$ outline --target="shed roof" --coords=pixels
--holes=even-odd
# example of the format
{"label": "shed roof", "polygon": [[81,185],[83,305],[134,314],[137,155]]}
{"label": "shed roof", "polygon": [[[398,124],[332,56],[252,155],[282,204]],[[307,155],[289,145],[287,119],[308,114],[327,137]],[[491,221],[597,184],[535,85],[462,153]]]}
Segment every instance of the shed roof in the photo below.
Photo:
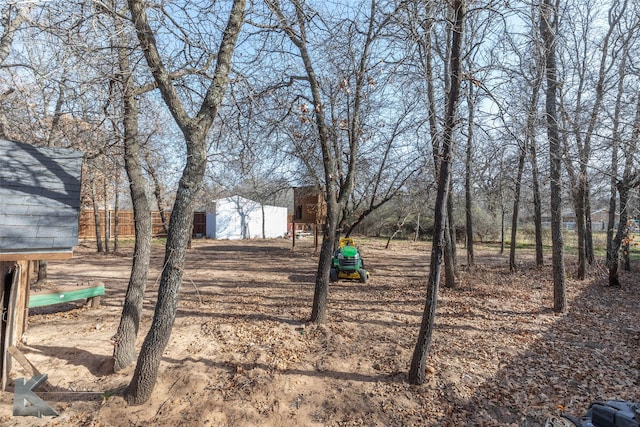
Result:
{"label": "shed roof", "polygon": [[0,139],[0,260],[35,259],[47,259],[41,254],[66,254],[70,255],[78,240],[78,219],[80,204],[82,153],[73,150],[60,148],[38,147],[28,144]]}

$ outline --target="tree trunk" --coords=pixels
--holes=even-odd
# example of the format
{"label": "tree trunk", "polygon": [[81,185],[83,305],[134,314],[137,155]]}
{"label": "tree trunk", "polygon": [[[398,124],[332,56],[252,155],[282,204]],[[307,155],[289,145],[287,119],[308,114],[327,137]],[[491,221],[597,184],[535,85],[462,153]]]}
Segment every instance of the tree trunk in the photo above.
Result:
{"label": "tree trunk", "polygon": [[[577,280],[584,280],[586,272],[585,240],[584,225],[584,199],[583,186],[580,181],[584,178],[575,169],[572,160],[569,156],[565,156],[564,161],[566,168],[570,190],[571,198],[573,205],[576,219],[575,230],[577,241],[578,265],[576,276]],[[564,148],[566,152],[569,152],[569,145],[567,141],[566,131],[563,135]]]}
{"label": "tree trunk", "polygon": [[168,108],[185,136],[186,152],[186,161],[182,176],[179,182],[171,215],[165,251],[165,261],[158,289],[158,297],[151,326],[142,346],[131,382],[123,394],[128,404],[138,405],[148,401],[156,383],[159,365],[169,340],[177,311],[180,287],[182,279],[187,244],[192,230],[194,207],[204,174],[207,158],[207,149],[206,138],[221,105],[228,82],[232,59],[236,44],[244,19],[245,0],[234,0],[227,24],[220,43],[215,70],[211,84],[203,98],[203,102],[195,118],[189,118],[173,86],[172,81],[160,57],[153,32],[147,19],[143,3],[139,0],[128,0],[129,7],[139,40],[147,62]]}
{"label": "tree trunk", "polygon": [[114,215],[113,219],[114,227],[113,237],[114,243],[113,249],[114,253],[118,253],[119,249],[119,198],[119,177],[120,171],[118,166],[116,163],[115,167],[116,169],[114,187]]}
{"label": "tree trunk", "polygon": [[104,243],[105,253],[109,253],[110,249],[109,248],[109,243],[111,235],[111,215],[107,199],[108,187],[106,177],[103,181],[104,198],[103,202],[105,215],[105,228]]}
{"label": "tree trunk", "polygon": [[609,279],[609,286],[620,287],[621,285],[619,278],[618,267],[619,269],[619,252],[625,238],[627,238],[629,229],[628,224],[629,217],[628,214],[628,199],[629,187],[625,181],[623,181],[618,183],[617,188],[619,193],[620,203],[620,210],[619,221],[617,231],[612,243],[611,256],[608,261]]}
{"label": "tree trunk", "polygon": [[500,214],[501,220],[500,219],[501,225],[501,239],[500,250],[500,254],[504,254],[505,244],[505,233],[506,235],[505,226],[505,215],[506,215],[505,211],[504,206],[501,206],[500,210]]}
{"label": "tree trunk", "polygon": [[[606,260],[608,267],[614,258],[614,232],[616,216],[617,202],[617,185],[620,139],[620,126],[622,111],[623,98],[625,90],[626,65],[629,53],[628,43],[621,58],[620,68],[618,75],[618,83],[617,92],[613,116],[613,126],[611,142],[611,162],[609,167],[610,181],[608,220],[606,234]],[[636,124],[640,124],[640,98],[638,98],[636,108]]]}
{"label": "tree trunk", "polygon": [[[451,229],[453,228],[449,221],[452,218],[447,213],[447,217],[445,220],[444,251],[445,282],[444,284],[446,288],[454,289],[456,286],[455,263],[456,264],[454,253],[455,249],[455,238],[451,238]],[[448,191],[448,196],[450,199],[451,193],[451,187]]]}
{"label": "tree trunk", "polygon": [[586,239],[585,212],[584,208],[585,206],[585,188],[586,184],[583,182],[587,179],[581,172],[578,181],[578,187],[576,188],[575,201],[576,226],[578,254],[578,269],[576,278],[579,280],[584,280],[586,276],[586,266],[587,262],[586,257],[586,249],[585,245]]}
{"label": "tree trunk", "polygon": [[124,159],[133,207],[135,240],[131,271],[119,325],[116,333],[112,339],[114,343],[113,358],[113,371],[118,372],[131,364],[135,361],[136,353],[136,340],[142,316],[143,300],[148,278],[152,235],[151,210],[146,191],[146,182],[143,173],[138,132],[138,106],[135,96],[131,66],[128,55],[127,42],[124,36],[124,31],[118,19],[114,17],[115,25],[119,36],[117,46],[121,46],[117,51],[121,76],[123,77],[124,131]]}
{"label": "tree trunk", "polygon": [[170,337],[177,310],[187,244],[193,220],[194,205],[199,184],[204,173],[206,161],[206,151],[204,145],[198,150],[192,149],[179,184],[171,216],[162,273],[158,290],[158,297],[151,326],[149,331],[142,345],[133,377],[124,394],[124,398],[129,404],[136,405],[142,404],[148,400],[155,386],[159,364]]}
{"label": "tree trunk", "polygon": [[[337,214],[335,209],[329,209],[329,203],[327,203],[327,215],[323,233],[323,237],[319,257],[318,268],[316,273],[314,295],[310,320],[311,322],[320,323],[325,323],[327,319],[328,303],[329,276],[335,244],[335,233],[330,230],[337,228]],[[334,200],[333,205],[338,204]]]}
{"label": "tree trunk", "polygon": [[610,185],[609,206],[607,222],[606,239],[606,262],[610,269],[615,258],[617,264],[617,249],[614,250],[615,225],[617,204],[617,193],[616,182],[618,158],[618,141],[614,136],[612,144],[611,174]]}
{"label": "tree trunk", "polygon": [[445,287],[453,289],[457,286],[456,281],[457,263],[456,230],[454,218],[452,193],[453,195],[453,184],[450,178],[446,207],[447,211],[447,218],[445,224],[445,252],[444,256],[445,266]]}
{"label": "tree trunk", "polygon": [[396,224],[396,228],[394,231],[390,236],[387,241],[385,247],[385,249],[389,249],[391,240],[402,230],[406,221],[409,217],[412,214],[408,213],[401,221],[400,216]]}
{"label": "tree trunk", "polygon": [[456,118],[460,87],[461,57],[462,37],[463,39],[465,5],[464,0],[454,0],[453,5],[454,12],[452,46],[450,59],[451,63],[451,85],[448,93],[443,136],[443,147],[438,176],[438,186],[435,205],[434,233],[430,263],[430,270],[427,288],[427,296],[420,329],[414,350],[408,377],[409,382],[413,384],[424,384],[426,362],[430,348],[436,312],[438,291],[446,226],[447,210],[446,205],[449,194],[449,184],[451,177],[450,166],[454,142],[453,137]]}
{"label": "tree trunk", "polygon": [[545,0],[541,7],[541,33],[544,41],[545,53],[546,77],[547,86],[546,91],[546,109],[547,131],[550,149],[551,209],[552,257],[552,263],[554,286],[554,311],[561,313],[566,313],[567,309],[563,239],[562,228],[562,185],[561,178],[562,152],[560,142],[556,106],[558,86],[555,53],[557,13],[550,0]]}
{"label": "tree trunk", "polygon": [[166,212],[164,208],[165,204],[162,195],[162,191],[159,178],[155,169],[151,163],[147,152],[144,156],[147,170],[153,182],[154,186],[154,194],[159,211],[160,216],[164,233],[167,234],[168,232],[168,222],[166,216]]}
{"label": "tree trunk", "polygon": [[543,244],[542,221],[542,204],[539,183],[539,171],[537,161],[537,154],[535,138],[533,136],[530,141],[530,151],[532,170],[533,197],[534,211],[535,244],[536,264],[537,267],[541,267],[544,263]]}
{"label": "tree trunk", "polygon": [[534,216],[536,267],[540,267],[544,264],[543,253],[542,224],[542,206],[539,183],[539,171],[537,158],[536,125],[538,118],[538,106],[540,91],[544,73],[544,64],[540,55],[540,50],[538,46],[535,50],[536,66],[536,74],[532,86],[532,94],[530,102],[527,120],[526,145],[528,150],[532,174],[532,188],[533,194]]}
{"label": "tree trunk", "polygon": [[90,188],[92,205],[93,209],[94,219],[94,223],[96,234],[97,252],[99,253],[103,252],[102,238],[101,233],[101,220],[96,198],[95,183],[95,178],[90,171]]}
{"label": "tree trunk", "polygon": [[589,265],[593,265],[595,261],[595,256],[593,242],[593,236],[592,219],[591,210],[590,195],[591,191],[590,190],[591,187],[588,181],[585,190],[585,238],[584,242],[585,246],[585,254],[586,260]]}
{"label": "tree trunk", "polygon": [[473,136],[474,116],[475,106],[473,100],[473,85],[469,85],[468,104],[468,128],[466,152],[465,171],[465,215],[466,225],[465,223],[466,240],[467,266],[470,268],[474,266],[474,241],[473,218],[472,181],[473,149]]}
{"label": "tree trunk", "polygon": [[[585,133],[584,144],[580,153],[580,162],[579,167],[582,180],[580,180],[584,215],[584,228],[583,232],[585,259],[591,265],[594,261],[594,255],[592,231],[590,197],[590,182],[588,176],[588,166],[591,149],[591,139],[594,133],[605,93],[606,82],[608,78],[607,73],[607,60],[610,53],[611,38],[617,39],[618,25],[623,17],[627,16],[626,9],[629,2],[625,0],[619,2],[612,3],[608,16],[608,29],[602,42],[597,80],[595,86],[595,101],[592,108],[587,129]],[[619,67],[620,71],[620,87],[624,79],[627,57],[629,50],[628,38],[624,43],[624,53]],[[631,37],[631,31],[629,31],[627,37]],[[613,56],[617,56],[620,52],[615,52]],[[583,132],[580,128],[576,133]]]}
{"label": "tree trunk", "polygon": [[40,284],[46,284],[47,282],[47,261],[45,260],[39,260],[38,262],[37,283]]}
{"label": "tree trunk", "polygon": [[516,270],[515,252],[516,250],[519,207],[520,200],[522,179],[526,157],[526,146],[520,146],[520,152],[518,162],[517,177],[516,177],[512,216],[511,227],[511,236],[509,262],[510,270],[512,272]]}
{"label": "tree trunk", "polygon": [[640,188],[640,174],[637,170],[636,156],[637,156],[638,141],[640,138],[640,96],[637,96],[635,117],[634,119],[632,136],[626,147],[625,152],[626,156],[623,175],[623,179],[616,184],[620,199],[620,211],[618,227],[616,235],[608,252],[609,286],[620,286],[619,276],[618,278],[619,251],[622,246],[626,246],[625,263],[624,268],[630,268],[629,251],[629,221],[632,217],[628,203],[630,190],[634,188]]}

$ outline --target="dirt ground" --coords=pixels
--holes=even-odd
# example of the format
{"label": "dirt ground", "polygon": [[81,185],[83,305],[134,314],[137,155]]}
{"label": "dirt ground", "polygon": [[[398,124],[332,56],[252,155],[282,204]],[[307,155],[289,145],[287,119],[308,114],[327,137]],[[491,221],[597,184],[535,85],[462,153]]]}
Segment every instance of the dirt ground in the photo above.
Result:
{"label": "dirt ground", "polygon": [[[188,255],[178,315],[151,400],[140,406],[128,406],[119,393],[130,380],[133,369],[111,374],[112,337],[117,329],[131,262],[131,243],[117,256],[100,256],[90,244],[78,247],[72,260],[49,263],[49,287],[103,282],[107,288],[100,309],[73,303],[33,309],[20,351],[42,372],[47,374],[54,391],[37,393],[59,413],[59,417],[12,417],[13,392],[0,392],[0,426],[504,426],[542,426],[546,417],[561,411],[581,416],[591,402],[598,399],[640,400],[640,272],[624,273],[622,289],[605,288],[606,274],[602,267],[593,268],[587,281],[568,280],[569,313],[564,317],[553,313],[551,268],[533,269],[531,259],[521,254],[521,270],[509,274],[507,257],[494,248],[480,248],[473,271],[461,267],[458,289],[441,288],[427,382],[421,386],[408,385],[406,377],[424,306],[429,247],[424,243],[396,242],[386,251],[382,240],[358,239],[371,275],[370,283],[340,282],[329,287],[329,320],[324,326],[305,323],[310,314],[317,258],[313,253],[313,239],[302,239],[292,253],[289,240],[225,241],[195,240]],[[154,249],[139,343],[143,340],[151,321],[164,250],[159,243]],[[12,379],[27,376],[15,362]],[[568,275],[576,268],[567,260]]]}

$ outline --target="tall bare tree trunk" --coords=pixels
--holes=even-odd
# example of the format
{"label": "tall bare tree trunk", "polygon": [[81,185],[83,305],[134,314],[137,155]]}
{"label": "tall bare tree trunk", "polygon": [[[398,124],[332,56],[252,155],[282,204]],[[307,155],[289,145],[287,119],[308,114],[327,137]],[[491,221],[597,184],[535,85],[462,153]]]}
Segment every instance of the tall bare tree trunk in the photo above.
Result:
{"label": "tall bare tree trunk", "polygon": [[409,370],[408,379],[411,384],[424,384],[426,363],[430,348],[435,318],[441,267],[444,245],[444,235],[446,231],[447,210],[446,206],[449,190],[449,182],[451,177],[450,166],[452,158],[454,139],[453,133],[455,127],[460,88],[461,54],[464,26],[465,4],[464,0],[454,0],[453,5],[452,49],[450,59],[451,85],[448,93],[443,136],[443,147],[438,176],[438,185],[435,206],[434,232],[430,264],[430,270],[427,288],[427,295],[421,325]]}
{"label": "tall bare tree trunk", "polygon": [[552,5],[550,0],[545,0],[541,6],[541,33],[544,41],[545,53],[546,80],[547,84],[546,93],[546,109],[547,133],[550,148],[551,208],[552,258],[552,263],[554,286],[554,311],[561,313],[566,313],[567,309],[563,237],[562,230],[562,185],[561,178],[562,152],[560,143],[556,104],[558,86],[555,53],[557,14],[556,6]]}
{"label": "tall bare tree trunk", "polygon": [[[447,209],[447,217],[445,221],[444,250],[444,256],[445,278],[444,287],[452,289],[456,287],[456,264],[455,253],[456,249],[455,238],[455,225],[450,222],[452,219],[452,213]],[[451,197],[451,185],[447,193],[448,193],[447,207]],[[452,229],[454,234],[452,235]]]}
{"label": "tall bare tree trunk", "polygon": [[506,214],[504,205],[501,203],[502,205],[500,209],[501,223],[501,239],[500,250],[500,254],[504,253],[505,246],[506,224],[505,218]]}
{"label": "tall bare tree trunk", "polygon": [[465,167],[465,214],[466,224],[465,228],[466,234],[466,242],[467,264],[469,268],[473,267],[475,263],[474,256],[474,240],[473,217],[472,177],[473,155],[473,141],[474,119],[475,103],[473,97],[473,84],[470,84],[467,101],[468,105],[468,125]]}
{"label": "tall bare tree trunk", "polygon": [[515,271],[516,269],[515,253],[516,249],[519,208],[521,192],[522,179],[526,157],[527,148],[524,142],[521,142],[519,149],[520,154],[519,154],[514,196],[512,217],[511,226],[511,236],[509,260],[510,271]]}
{"label": "tall bare tree trunk", "polygon": [[111,235],[111,212],[109,207],[107,193],[108,195],[108,188],[106,176],[103,182],[103,188],[104,194],[103,207],[105,214],[105,228],[104,243],[105,253],[109,253],[109,243]]}
{"label": "tall bare tree trunk", "polygon": [[125,29],[118,17],[113,17],[118,38],[116,40],[118,62],[122,83],[124,114],[123,122],[124,132],[124,158],[133,208],[135,240],[131,271],[119,325],[116,333],[112,339],[114,343],[113,358],[113,372],[118,372],[134,362],[136,357],[136,340],[142,316],[143,299],[148,279],[151,245],[152,230],[150,205],[146,192],[146,181],[144,177],[141,159],[141,150],[138,132],[138,104],[136,99],[131,65],[127,47],[131,44],[126,35]]}
{"label": "tall bare tree trunk", "polygon": [[[578,268],[576,274],[576,278],[584,281],[586,274],[585,229],[584,224],[584,193],[582,193],[584,187],[580,182],[584,177],[579,176],[579,172],[576,172],[571,159],[565,157],[564,161],[569,179],[568,178],[576,219],[576,225],[575,227],[577,239],[578,263]],[[568,150],[568,146],[566,133],[564,139],[565,150]]]}
{"label": "tall bare tree trunk", "polygon": [[540,89],[544,74],[544,63],[542,62],[541,53],[537,43],[534,55],[535,57],[536,71],[534,79],[532,83],[532,92],[527,119],[526,138],[532,174],[532,182],[534,213],[535,255],[536,253],[536,266],[540,267],[544,264],[543,253],[542,224],[542,206],[539,183],[539,171],[537,158],[536,125],[538,114],[538,104],[540,93]]}
{"label": "tall bare tree trunk", "polygon": [[449,188],[447,202],[447,219],[445,225],[446,229],[445,242],[445,252],[444,256],[445,266],[445,287],[450,288],[455,288],[457,285],[456,281],[457,265],[457,242],[456,227],[454,218],[453,201],[452,195],[453,193],[453,183],[451,179],[449,181]]}
{"label": "tall bare tree trunk", "polygon": [[99,209],[96,197],[95,181],[95,177],[93,173],[90,168],[90,192],[92,205],[93,209],[94,219],[94,223],[96,235],[97,250],[98,254],[103,252],[103,248],[101,230],[101,221]]}
{"label": "tall bare tree trunk", "polygon": [[537,155],[536,138],[532,135],[530,142],[530,155],[532,170],[533,201],[534,207],[534,217],[536,266],[539,267],[543,266],[544,262],[543,245],[542,220],[542,205],[539,182],[539,170],[537,160]]}
{"label": "tall bare tree trunk", "polygon": [[115,166],[116,174],[115,172],[114,193],[114,206],[113,225],[114,223],[113,232],[113,239],[114,243],[113,250],[114,253],[118,253],[119,249],[119,199],[120,201],[119,192],[119,181],[120,171],[118,165],[116,161]]}

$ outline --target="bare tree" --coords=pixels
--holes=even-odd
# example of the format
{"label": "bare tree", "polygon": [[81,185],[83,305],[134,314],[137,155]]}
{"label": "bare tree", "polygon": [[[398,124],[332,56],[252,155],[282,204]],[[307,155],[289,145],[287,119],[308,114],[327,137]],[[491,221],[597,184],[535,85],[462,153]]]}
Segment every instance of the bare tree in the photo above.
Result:
{"label": "bare tree", "polygon": [[2,26],[2,32],[0,35],[0,64],[4,63],[10,53],[11,48],[15,35],[18,30],[27,19],[30,12],[35,5],[35,2],[26,2],[22,3],[18,2],[6,2],[0,11],[0,18]]}
{"label": "bare tree", "polygon": [[[594,259],[591,223],[589,164],[592,153],[592,142],[598,126],[604,97],[612,86],[608,82],[617,52],[611,52],[615,39],[620,21],[627,13],[628,0],[613,0],[608,11],[608,27],[598,48],[600,56],[595,74],[595,81],[591,82],[588,77],[589,73],[594,72],[587,64],[594,59],[587,45],[592,42],[586,33],[591,26],[590,21],[584,24],[581,34],[574,36],[575,53],[570,54],[578,62],[575,67],[577,84],[573,112],[563,111],[563,116],[569,120],[569,125],[572,131],[571,136],[575,144],[577,155],[573,156],[569,155],[565,158],[576,216],[576,226],[578,242],[578,266],[577,277],[582,280],[586,277],[586,263],[592,264]],[[585,99],[591,85],[596,86],[592,99]],[[595,14],[588,10],[583,15],[588,19],[595,19]],[[563,110],[567,109],[566,104],[569,100],[563,99]],[[590,10],[591,4],[585,5]],[[565,149],[569,151],[568,145]]]}
{"label": "bare tree", "polygon": [[467,264],[468,268],[472,268],[475,264],[474,253],[473,210],[472,182],[473,152],[473,130],[474,122],[475,102],[473,85],[470,85],[467,95],[468,115],[468,121],[467,126],[468,128],[466,150],[465,167],[465,224],[466,242]]}
{"label": "bare tree", "polygon": [[441,266],[443,256],[444,236],[446,229],[446,202],[448,197],[451,165],[454,141],[454,132],[457,119],[457,110],[459,99],[462,57],[461,57],[466,5],[464,0],[453,0],[453,21],[451,43],[450,67],[451,79],[450,89],[447,99],[444,130],[442,140],[442,157],[439,164],[438,185],[434,212],[435,216],[434,225],[434,232],[430,262],[430,270],[427,288],[427,296],[418,338],[413,354],[408,377],[410,384],[422,384],[425,379],[426,361],[429,353],[436,312]]}
{"label": "bare tree", "polygon": [[[370,9],[364,28],[356,30],[363,36],[362,44],[359,49],[352,68],[343,70],[346,76],[344,85],[339,89],[348,94],[347,104],[350,111],[347,119],[336,119],[330,115],[330,99],[322,95],[324,88],[317,71],[318,64],[314,62],[308,34],[308,25],[309,17],[314,15],[305,3],[299,0],[291,0],[290,4],[293,8],[292,16],[287,16],[279,1],[267,1],[268,6],[277,18],[279,27],[287,36],[298,52],[306,73],[305,77],[310,93],[311,108],[305,105],[301,107],[302,119],[308,123],[315,121],[315,135],[321,150],[327,210],[323,236],[315,282],[314,298],[310,321],[320,323],[326,322],[329,278],[332,255],[335,248],[339,222],[344,208],[350,200],[355,184],[358,152],[364,130],[362,119],[365,91],[370,83],[369,68],[371,49],[381,30],[393,13],[386,13],[379,23],[377,19],[377,3],[371,0]],[[346,144],[340,136],[340,129],[346,130]],[[309,169],[314,170],[311,164]]]}
{"label": "bare tree", "polygon": [[[441,112],[442,108],[438,108],[437,95],[437,84],[439,80],[434,77],[438,70],[437,63],[441,66],[441,71],[444,78],[442,82],[442,93],[448,94],[450,90],[451,79],[450,64],[451,46],[450,39],[453,9],[445,6],[440,10],[434,2],[421,2],[417,1],[409,3],[406,9],[407,15],[406,31],[409,41],[414,43],[416,54],[416,67],[419,71],[420,82],[425,86],[426,95],[425,108],[428,112],[428,122],[430,146],[433,164],[434,178],[438,183],[442,146],[442,130],[440,124],[447,119],[441,118],[446,115],[446,111]],[[446,230],[444,236],[445,287],[455,288],[456,251],[455,247],[456,241],[455,227],[453,215],[453,200],[446,200],[447,213]],[[441,35],[437,30],[439,17],[445,22],[445,29]],[[454,185],[450,180],[450,186]]]}
{"label": "bare tree", "polygon": [[213,123],[223,99],[228,82],[232,58],[245,15],[245,0],[234,0],[225,29],[220,42],[215,69],[211,82],[194,117],[190,117],[180,98],[169,72],[160,54],[157,41],[148,19],[144,3],[139,0],[128,0],[129,8],[136,31],[149,68],[168,108],[184,135],[187,153],[186,163],[181,177],[171,215],[166,245],[164,267],[159,284],[158,295],[154,315],[150,329],[142,345],[133,377],[124,394],[126,401],[130,404],[142,404],[148,400],[154,388],[162,355],[169,340],[176,314],[187,244],[191,234],[194,206],[206,167],[206,137]]}
{"label": "bare tree", "polygon": [[[106,15],[115,30],[112,34],[113,39],[111,43],[118,63],[118,80],[112,80],[111,87],[114,97],[119,93],[122,103],[122,125],[125,169],[127,173],[134,215],[134,224],[135,242],[130,276],[119,325],[116,333],[112,339],[114,343],[113,360],[113,368],[116,372],[128,366],[136,360],[136,339],[142,315],[143,298],[148,278],[149,264],[151,249],[151,211],[146,192],[146,180],[143,175],[138,119],[138,106],[134,75],[130,52],[136,52],[132,47],[131,32],[127,30],[126,24],[115,12]],[[117,10],[117,5],[115,1],[111,5],[112,12]],[[113,120],[114,133],[120,127]],[[105,34],[110,34],[108,26],[105,30]]]}
{"label": "bare tree", "polygon": [[[629,13],[627,17],[621,22],[620,31],[625,36],[618,38],[620,44],[619,61],[617,68],[617,88],[613,106],[611,138],[611,161],[607,171],[610,176],[610,190],[607,235],[607,251],[606,260],[609,271],[609,284],[616,286],[620,283],[617,272],[618,266],[620,243],[625,240],[626,232],[620,228],[625,226],[622,219],[618,217],[618,225],[616,228],[617,196],[620,195],[620,216],[625,215],[630,216],[628,205],[622,206],[622,199],[629,194],[632,171],[633,158],[637,155],[637,145],[640,129],[640,99],[635,92],[636,101],[634,114],[630,109],[628,98],[630,90],[629,83],[632,77],[632,68],[628,65],[632,60],[632,51],[637,48],[638,22],[640,15]],[[633,122],[629,123],[625,118],[630,116],[635,115]],[[623,160],[623,171],[620,177],[620,161]],[[625,128],[631,129],[625,136]]]}
{"label": "bare tree", "polygon": [[546,108],[547,136],[549,141],[551,192],[551,222],[552,244],[552,260],[554,287],[554,311],[562,313],[566,313],[567,307],[564,255],[564,246],[562,228],[562,188],[561,177],[562,155],[557,114],[557,101],[558,81],[556,65],[556,57],[557,5],[552,4],[550,0],[546,0],[541,5],[540,21],[541,33],[544,43],[544,50],[546,77]]}
{"label": "bare tree", "polygon": [[[621,286],[618,270],[619,266],[619,252],[623,242],[628,241],[629,227],[629,221],[632,217],[629,204],[629,195],[631,190],[635,188],[640,188],[640,172],[638,169],[638,142],[640,139],[640,92],[636,92],[636,98],[635,115],[633,124],[633,128],[628,147],[624,150],[625,156],[624,169],[623,174],[621,179],[617,181],[616,186],[619,196],[619,212],[618,225],[616,233],[610,244],[607,248],[607,264],[609,272],[609,286]],[[614,137],[619,136],[616,130]],[[618,160],[615,155],[613,160]],[[629,53],[628,49],[625,54]],[[626,255],[628,258],[628,250]]]}

